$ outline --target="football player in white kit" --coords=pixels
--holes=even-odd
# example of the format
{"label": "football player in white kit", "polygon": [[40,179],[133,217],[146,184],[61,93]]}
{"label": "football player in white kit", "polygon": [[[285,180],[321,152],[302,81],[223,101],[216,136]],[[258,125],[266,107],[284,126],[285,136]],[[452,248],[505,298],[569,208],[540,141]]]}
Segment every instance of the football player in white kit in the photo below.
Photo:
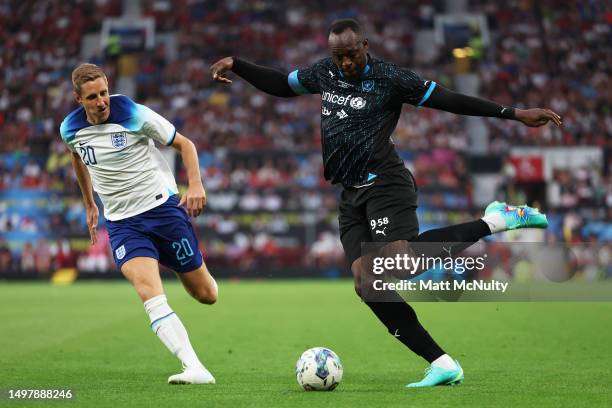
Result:
{"label": "football player in white kit", "polygon": [[[69,114],[63,121],[60,128],[61,137],[72,153],[72,160],[87,212],[87,221],[92,244],[97,241],[98,209],[94,201],[93,190],[97,192],[102,202],[115,262],[123,274],[134,286],[150,319],[152,329],[168,349],[179,358],[183,366],[183,372],[169,377],[168,382],[172,384],[215,384],[215,379],[199,360],[189,340],[186,330],[181,321],[168,304],[159,272],[158,262],[174,270],[189,294],[203,304],[214,304],[218,295],[217,284],[207,269],[198,247],[198,241],[189,219],[198,216],[205,206],[206,196],[202,183],[196,149],[191,141],[176,131],[175,127],[163,117],[147,107],[136,103],[124,95],[110,95],[107,78],[101,68],[93,64],[81,64],[71,73],[75,99],[81,106]],[[177,186],[170,168],[155,145],[154,141],[173,147],[180,153],[188,174],[189,188],[179,201]]]}

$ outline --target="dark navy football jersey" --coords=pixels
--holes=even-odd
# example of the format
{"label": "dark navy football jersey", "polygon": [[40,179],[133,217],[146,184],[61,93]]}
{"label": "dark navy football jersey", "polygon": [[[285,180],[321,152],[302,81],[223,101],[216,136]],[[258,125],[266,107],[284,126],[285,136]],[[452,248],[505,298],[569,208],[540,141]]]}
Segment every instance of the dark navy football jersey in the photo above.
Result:
{"label": "dark navy football jersey", "polygon": [[369,56],[368,62],[360,79],[352,80],[344,77],[331,58],[326,58],[305,69],[301,69],[291,72],[288,77],[288,82],[293,91],[299,94],[320,94],[322,99],[321,110],[321,133],[325,178],[333,183],[341,183],[345,186],[360,186],[370,183],[377,175],[403,168],[403,163],[396,151],[390,137],[396,126],[404,103],[420,106],[428,99],[436,85],[433,81],[424,80],[411,71]]}

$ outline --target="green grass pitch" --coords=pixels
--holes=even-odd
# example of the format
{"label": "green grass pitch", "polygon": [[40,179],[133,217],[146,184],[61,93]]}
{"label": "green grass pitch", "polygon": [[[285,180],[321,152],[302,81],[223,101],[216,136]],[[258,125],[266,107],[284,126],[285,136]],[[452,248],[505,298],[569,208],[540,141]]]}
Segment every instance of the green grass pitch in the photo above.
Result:
{"label": "green grass pitch", "polygon": [[[125,282],[90,282],[61,287],[40,283],[0,283],[0,387],[5,395],[8,388],[71,388],[77,397],[74,402],[24,402],[1,400],[0,405],[13,406],[153,407],[157,406],[180,407],[464,407],[612,407],[612,303],[417,303],[413,304],[426,328],[450,354],[459,359],[465,371],[465,383],[460,386],[413,390],[404,389],[404,384],[421,379],[426,364],[390,336],[365,305],[358,300],[349,281],[322,281],[220,282],[220,301],[214,306],[200,305],[189,297],[176,281],[165,284],[170,304],[186,325],[195,349],[217,380],[216,386],[168,386],[167,377],[181,370],[178,361],[169,353],[148,327],[147,317],[134,290]],[[306,348],[325,345],[338,353],[344,363],[344,380],[334,392],[303,392],[297,385],[293,371],[296,360]]]}

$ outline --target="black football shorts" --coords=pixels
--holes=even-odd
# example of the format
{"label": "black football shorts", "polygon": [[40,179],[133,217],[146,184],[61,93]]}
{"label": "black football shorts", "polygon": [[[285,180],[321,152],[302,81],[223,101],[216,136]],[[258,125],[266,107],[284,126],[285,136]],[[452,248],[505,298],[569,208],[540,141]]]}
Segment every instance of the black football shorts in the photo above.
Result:
{"label": "black football shorts", "polygon": [[358,188],[352,187],[346,187],[342,190],[339,211],[339,223],[341,242],[350,265],[362,255],[361,244],[365,242],[391,242],[399,240],[413,240],[418,236],[419,226],[416,213],[417,205],[417,188],[413,175],[405,168],[404,171],[378,175],[372,185]]}

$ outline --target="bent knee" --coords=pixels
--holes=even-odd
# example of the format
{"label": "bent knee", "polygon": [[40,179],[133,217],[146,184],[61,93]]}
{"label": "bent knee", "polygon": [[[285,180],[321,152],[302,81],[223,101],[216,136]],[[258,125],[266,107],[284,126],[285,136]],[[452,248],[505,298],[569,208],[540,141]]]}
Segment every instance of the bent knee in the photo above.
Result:
{"label": "bent knee", "polygon": [[361,299],[362,298],[361,291],[361,285],[356,283],[354,287],[356,295]]}
{"label": "bent knee", "polygon": [[363,291],[362,288],[362,281],[361,276],[362,275],[358,274],[354,276],[354,288],[356,295],[360,298],[362,298]]}
{"label": "bent knee", "polygon": [[380,255],[387,257],[394,257],[398,254],[406,254],[414,256],[414,251],[411,246],[410,242],[406,240],[397,240],[385,244],[380,250]]}
{"label": "bent knee", "polygon": [[218,296],[218,292],[215,288],[206,289],[200,290],[191,295],[199,302],[203,304],[211,305],[217,302]]}
{"label": "bent knee", "polygon": [[362,274],[362,258],[360,257],[352,263],[351,268],[352,274],[353,272],[354,284],[354,288],[356,295],[360,298],[362,298],[361,292]]}

